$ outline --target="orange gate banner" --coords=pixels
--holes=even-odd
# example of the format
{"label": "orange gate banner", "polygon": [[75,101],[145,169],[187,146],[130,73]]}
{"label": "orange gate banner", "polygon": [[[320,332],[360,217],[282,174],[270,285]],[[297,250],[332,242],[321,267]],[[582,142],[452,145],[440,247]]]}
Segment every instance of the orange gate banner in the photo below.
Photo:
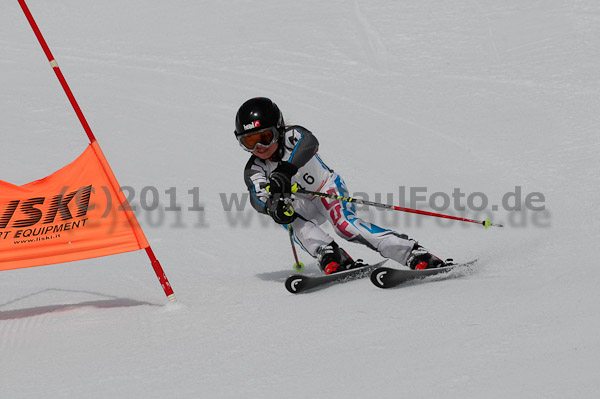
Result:
{"label": "orange gate banner", "polygon": [[103,256],[147,248],[149,244],[133,213],[130,209],[114,175],[95,140],[75,161],[47,177],[21,186],[17,186],[0,180],[0,270],[5,270],[45,265]]}

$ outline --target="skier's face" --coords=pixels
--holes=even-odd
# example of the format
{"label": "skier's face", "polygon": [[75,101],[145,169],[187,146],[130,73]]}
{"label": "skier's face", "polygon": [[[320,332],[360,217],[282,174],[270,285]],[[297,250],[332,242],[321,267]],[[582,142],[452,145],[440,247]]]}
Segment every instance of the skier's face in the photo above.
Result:
{"label": "skier's face", "polygon": [[260,145],[251,153],[261,159],[265,160],[271,158],[277,149],[278,147],[278,142],[276,142],[270,145],[271,146],[265,147]]}

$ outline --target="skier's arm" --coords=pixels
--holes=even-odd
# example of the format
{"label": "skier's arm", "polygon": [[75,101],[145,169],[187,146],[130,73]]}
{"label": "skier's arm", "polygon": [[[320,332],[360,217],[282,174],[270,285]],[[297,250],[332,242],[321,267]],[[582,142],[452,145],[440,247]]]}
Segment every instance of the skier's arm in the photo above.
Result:
{"label": "skier's arm", "polygon": [[319,144],[315,136],[308,130],[300,126],[292,126],[284,133],[284,139],[282,143],[285,148],[281,162],[269,177],[271,188],[271,193],[289,194],[291,191],[291,178],[295,175],[299,168],[303,167],[317,152]]}
{"label": "skier's arm", "polygon": [[251,157],[246,166],[244,173],[244,178],[249,194],[250,202],[254,209],[261,213],[267,214],[266,204],[269,194],[266,188],[268,184],[264,165],[261,165],[259,159],[255,157]]}
{"label": "skier's arm", "polygon": [[293,126],[286,131],[283,143],[286,149],[285,154],[282,161],[291,164],[296,170],[304,166],[317,152],[319,147],[319,143],[316,137],[308,130],[300,126]]}

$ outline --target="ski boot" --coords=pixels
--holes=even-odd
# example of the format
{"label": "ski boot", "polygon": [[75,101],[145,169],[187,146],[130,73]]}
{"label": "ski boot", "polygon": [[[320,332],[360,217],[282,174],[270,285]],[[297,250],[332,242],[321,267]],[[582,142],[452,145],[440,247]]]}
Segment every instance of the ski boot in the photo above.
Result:
{"label": "ski boot", "polygon": [[333,240],[330,244],[321,246],[317,251],[317,260],[321,269],[326,274],[330,274],[351,269],[355,264],[354,260],[346,253],[346,251],[339,247]]}
{"label": "ski boot", "polygon": [[425,248],[421,246],[415,241],[413,248],[407,260],[407,266],[411,269],[415,270],[419,270],[435,268],[445,266],[445,262],[439,258],[432,254]]}

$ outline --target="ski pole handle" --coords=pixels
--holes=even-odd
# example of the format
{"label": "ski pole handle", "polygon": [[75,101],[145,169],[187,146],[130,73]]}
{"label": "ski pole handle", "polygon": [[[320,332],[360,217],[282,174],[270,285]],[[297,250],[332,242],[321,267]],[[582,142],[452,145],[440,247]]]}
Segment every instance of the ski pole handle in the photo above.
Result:
{"label": "ski pole handle", "polygon": [[295,212],[293,207],[292,206],[292,199],[290,198],[286,198],[285,200],[284,198],[285,209],[284,213],[286,216],[290,216],[294,215]]}
{"label": "ski pole handle", "polygon": [[292,194],[302,194],[315,196],[317,197],[331,199],[365,205],[373,206],[386,209],[429,216],[437,217],[483,225],[486,229],[491,226],[500,227],[504,226],[500,224],[492,223],[488,219],[481,221],[464,218],[448,215],[431,212],[402,207],[386,204],[379,203],[361,199],[357,199],[352,197],[347,197],[335,194],[331,194],[306,190],[301,188],[296,183],[292,187]]}

